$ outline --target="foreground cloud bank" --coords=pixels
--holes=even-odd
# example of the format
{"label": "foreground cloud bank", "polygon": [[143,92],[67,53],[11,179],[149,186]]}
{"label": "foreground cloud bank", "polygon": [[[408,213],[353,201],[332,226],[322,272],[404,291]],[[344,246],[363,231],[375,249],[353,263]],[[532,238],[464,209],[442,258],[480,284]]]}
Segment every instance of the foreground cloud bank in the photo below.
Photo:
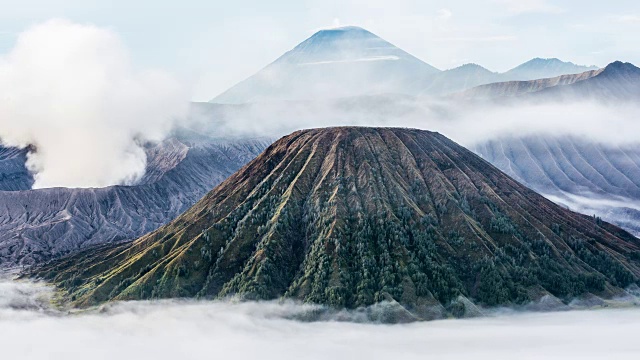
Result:
{"label": "foreground cloud bank", "polygon": [[95,187],[134,182],[145,173],[146,157],[141,145],[144,141],[160,141],[170,129],[173,119],[184,114],[188,104],[183,90],[176,80],[164,72],[153,70],[138,71],[131,65],[127,49],[114,32],[93,26],[76,24],[63,20],[52,20],[35,26],[20,34],[13,49],[0,60],[0,143],[6,146],[32,146],[27,166],[35,175],[35,187],[67,186],[72,187]]}
{"label": "foreground cloud bank", "polygon": [[211,358],[256,359],[423,359],[430,356],[440,359],[614,359],[636,359],[640,348],[635,335],[640,329],[640,309],[580,311],[538,314],[515,314],[466,320],[450,320],[399,325],[360,324],[349,322],[300,322],[286,318],[309,311],[310,307],[292,304],[260,303],[233,304],[216,302],[200,303],[160,302],[121,303],[105,308],[98,314],[68,315],[47,311],[43,305],[48,296],[48,289],[37,285],[0,282],[0,335],[3,357],[19,359],[110,359],[119,358],[188,359]]}

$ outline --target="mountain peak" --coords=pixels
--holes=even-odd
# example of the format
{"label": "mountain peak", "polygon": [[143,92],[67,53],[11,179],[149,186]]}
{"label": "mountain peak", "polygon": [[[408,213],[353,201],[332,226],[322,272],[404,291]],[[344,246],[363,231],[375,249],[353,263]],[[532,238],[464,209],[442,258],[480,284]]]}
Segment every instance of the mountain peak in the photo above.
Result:
{"label": "mountain peak", "polygon": [[452,69],[448,70],[449,71],[460,71],[467,72],[486,73],[494,73],[492,72],[486,68],[478,64],[474,63],[467,63]]}
{"label": "mountain peak", "polygon": [[326,42],[346,40],[358,41],[373,40],[378,40],[383,41],[381,38],[369,31],[363,28],[355,26],[347,26],[343,27],[323,29],[316,32],[310,37],[299,45],[303,45],[307,42],[315,42],[319,41]]}
{"label": "mountain peak", "polygon": [[543,58],[537,57],[526,62],[510,70],[505,73],[506,81],[520,80],[521,81],[549,78],[564,75],[581,73],[587,71],[599,69],[594,66],[589,66],[577,65],[571,62],[566,62],[556,58]]}
{"label": "mountain peak", "polygon": [[556,58],[546,58],[536,57],[526,62],[525,64],[528,63],[568,63]]}
{"label": "mountain peak", "polygon": [[397,48],[369,31],[359,27],[351,26],[319,30],[282,57],[277,61],[287,60],[291,60],[292,55],[298,55],[303,54],[306,56],[297,56],[305,61],[319,61],[322,57],[338,59],[345,56],[364,56],[368,52],[373,52],[368,50],[374,50],[380,48],[393,49]]}
{"label": "mountain peak", "polygon": [[301,100],[395,93],[406,94],[406,90],[414,83],[416,78],[424,78],[440,71],[374,34],[362,28],[350,26],[339,28],[320,30],[256,74],[215,98],[212,102],[234,104],[274,100]]}
{"label": "mountain peak", "polygon": [[570,62],[563,61],[557,58],[544,58],[536,57],[518,66],[514,69],[530,67],[550,66],[563,67],[571,67],[584,68],[590,70],[594,70],[598,68],[595,66],[588,66],[578,65],[574,63]]}
{"label": "mountain peak", "polygon": [[318,30],[313,36],[320,34],[343,34],[347,33],[354,34],[360,33],[375,35],[369,31],[361,27],[355,26],[342,26],[340,27],[335,27]]}
{"label": "mountain peak", "polygon": [[177,297],[193,297],[263,299],[289,298],[341,308],[365,307],[388,300],[399,304],[419,319],[437,318],[466,313],[464,304],[453,305],[462,297],[486,306],[524,303],[548,295],[569,299],[589,292],[605,296],[636,281],[640,273],[640,241],[617,227],[588,216],[576,214],[545,199],[503,173],[473,153],[436,132],[400,128],[339,127],[301,130],[280,139],[170,224],[131,243],[86,252],[46,267],[39,273],[61,285],[78,305],[88,306],[113,299],[120,300]]}
{"label": "mountain peak", "polygon": [[628,62],[616,61],[611,63],[606,66],[601,74],[605,76],[618,75],[636,75],[640,74],[640,69],[633,64]]}

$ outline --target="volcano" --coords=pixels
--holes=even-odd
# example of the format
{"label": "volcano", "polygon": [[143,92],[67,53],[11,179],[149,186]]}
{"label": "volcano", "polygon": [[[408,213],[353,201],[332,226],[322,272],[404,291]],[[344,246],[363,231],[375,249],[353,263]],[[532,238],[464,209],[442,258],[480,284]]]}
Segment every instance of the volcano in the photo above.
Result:
{"label": "volcano", "polygon": [[545,59],[541,58],[534,58],[502,74],[505,79],[502,81],[521,81],[548,78],[571,74],[576,74],[585,72],[598,70],[597,66],[587,66],[579,65],[569,62],[565,62],[555,58],[549,58]]}
{"label": "volcano", "polygon": [[303,42],[251,77],[229,89],[212,100],[213,103],[234,104],[280,100],[288,100],[321,99],[389,93],[406,93],[408,89],[413,87],[417,79],[423,79],[440,71],[365,29],[357,27],[343,27],[319,31]]}
{"label": "volcano", "polygon": [[246,299],[291,298],[338,308],[360,308],[384,302],[396,302],[419,318],[433,318],[433,308],[441,309],[440,315],[468,310],[473,304],[488,306],[518,304],[551,296],[565,300],[588,294],[611,298],[639,280],[640,272],[640,241],[625,231],[598,218],[578,214],[557,205],[524,186],[468,150],[437,133],[413,129],[340,127],[298,131],[275,142],[254,160],[230,177],[173,222],[131,243],[90,250],[40,268],[35,274],[59,285],[76,306],[89,306],[112,300],[184,297],[219,298],[233,295]]}

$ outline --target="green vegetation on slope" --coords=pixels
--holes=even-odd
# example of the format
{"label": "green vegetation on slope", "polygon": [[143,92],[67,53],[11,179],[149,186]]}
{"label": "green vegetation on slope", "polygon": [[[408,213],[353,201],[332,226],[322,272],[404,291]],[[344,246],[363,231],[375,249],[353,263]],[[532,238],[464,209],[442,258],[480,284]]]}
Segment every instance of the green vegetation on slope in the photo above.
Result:
{"label": "green vegetation on slope", "polygon": [[640,241],[619,228],[596,219],[568,211],[519,184],[477,156],[437,133],[405,129],[346,128],[301,130],[274,143],[263,154],[218,186],[187,212],[168,225],[129,244],[93,250],[47,265],[36,274],[58,284],[76,305],[88,306],[111,300],[181,297],[215,298],[235,295],[250,299],[275,299],[283,296],[338,307],[355,308],[393,299],[419,315],[437,307],[447,307],[454,313],[460,296],[486,306],[527,302],[546,294],[568,299],[588,292],[606,296],[637,281],[640,274]]}

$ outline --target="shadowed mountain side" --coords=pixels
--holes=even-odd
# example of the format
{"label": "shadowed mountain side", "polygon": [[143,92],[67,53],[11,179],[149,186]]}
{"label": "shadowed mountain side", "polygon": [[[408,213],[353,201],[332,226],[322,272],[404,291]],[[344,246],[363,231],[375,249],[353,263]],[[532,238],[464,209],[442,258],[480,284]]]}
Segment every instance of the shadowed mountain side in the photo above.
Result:
{"label": "shadowed mountain side", "polygon": [[636,101],[640,99],[640,69],[632,64],[617,61],[610,64],[603,69],[589,71],[582,73],[528,81],[515,81],[494,83],[480,86],[450,96],[454,99],[480,100],[493,99],[499,100],[510,98],[520,100],[525,100],[543,102],[576,101],[598,101],[602,102],[617,101]]}
{"label": "shadowed mountain side", "polygon": [[9,147],[4,147],[0,145],[0,191],[9,191],[26,190],[31,188],[34,182],[33,176],[26,167],[27,157],[28,150]]}
{"label": "shadowed mountain side", "polygon": [[226,180],[176,220],[132,243],[83,252],[40,268],[35,274],[59,285],[75,305],[88,306],[111,300],[181,297],[223,297],[234,294],[249,299],[271,299],[283,296],[304,301],[350,308],[371,305],[385,300],[397,301],[419,319],[468,314],[474,307],[470,301],[487,306],[528,302],[549,294],[566,299],[590,292],[607,297],[638,280],[640,273],[640,241],[616,226],[562,208],[510,178],[478,156],[437,133],[411,129],[342,127],[298,131],[277,141],[253,161]]}
{"label": "shadowed mountain side", "polygon": [[617,61],[610,64],[606,67],[597,75],[570,85],[552,87],[541,90],[530,95],[534,100],[545,100],[562,101],[575,99],[586,100],[615,101],[615,100],[632,101],[636,101],[640,100],[640,69],[633,64]]}
{"label": "shadowed mountain side", "polygon": [[269,143],[259,140],[223,141],[184,133],[147,149],[148,158],[147,173],[137,185],[81,189],[58,188],[0,192],[0,268],[40,263],[93,245],[132,240],[167,223],[192,205],[210,190],[262,151]]}
{"label": "shadowed mountain side", "polygon": [[488,99],[504,97],[511,97],[539,91],[548,88],[557,86],[568,85],[596,76],[604,70],[600,69],[598,70],[593,70],[577,74],[562,75],[557,77],[525,81],[513,81],[499,82],[478,86],[462,92],[450,95],[454,99]]}
{"label": "shadowed mountain side", "polygon": [[557,202],[562,203],[578,211],[590,214],[597,213],[608,221],[615,223],[628,229],[636,234],[640,233],[640,145],[612,146],[573,137],[557,137],[536,135],[520,138],[511,137],[493,140],[474,146],[473,150],[487,160],[514,178]]}

